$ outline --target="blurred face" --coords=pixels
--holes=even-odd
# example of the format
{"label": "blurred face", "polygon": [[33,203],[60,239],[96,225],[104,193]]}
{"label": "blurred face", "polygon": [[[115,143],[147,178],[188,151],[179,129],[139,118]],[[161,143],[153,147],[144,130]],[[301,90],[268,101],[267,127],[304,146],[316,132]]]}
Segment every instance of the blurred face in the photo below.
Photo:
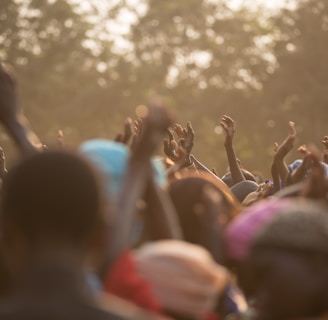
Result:
{"label": "blurred face", "polygon": [[308,316],[317,316],[323,313],[326,309],[325,302],[328,298],[324,296],[327,284],[320,269],[324,269],[324,265],[319,266],[316,262],[299,254],[293,254],[276,251],[274,252],[262,252],[253,256],[253,270],[256,280],[256,293],[255,295],[259,305],[259,319],[264,320],[284,320],[297,319]]}

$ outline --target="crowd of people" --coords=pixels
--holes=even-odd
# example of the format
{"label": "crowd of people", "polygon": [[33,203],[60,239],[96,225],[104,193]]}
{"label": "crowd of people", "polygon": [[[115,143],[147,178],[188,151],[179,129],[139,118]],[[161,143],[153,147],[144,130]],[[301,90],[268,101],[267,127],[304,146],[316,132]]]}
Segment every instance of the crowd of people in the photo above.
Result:
{"label": "crowd of people", "polygon": [[[294,148],[296,133],[294,122],[289,122],[289,132],[283,143],[275,144],[270,177],[263,177],[244,168],[234,149],[235,121],[227,115],[221,116],[221,125],[225,134],[224,147],[227,157],[228,170],[223,176],[206,167],[192,151],[195,133],[190,122],[185,127],[174,123],[173,118],[159,99],[150,100],[145,116],[134,121],[127,119],[122,129],[113,140],[95,139],[85,141],[74,150],[66,148],[62,132],[58,132],[58,146],[51,148],[43,145],[27,124],[17,102],[17,85],[10,71],[2,64],[0,70],[0,120],[21,153],[18,160],[6,167],[4,150],[0,149],[0,320],[125,319],[230,320],[289,320],[328,319],[328,136],[323,137],[323,152],[311,145],[298,147],[300,158],[288,164],[285,157]],[[165,157],[154,155],[159,146],[163,146]]]}

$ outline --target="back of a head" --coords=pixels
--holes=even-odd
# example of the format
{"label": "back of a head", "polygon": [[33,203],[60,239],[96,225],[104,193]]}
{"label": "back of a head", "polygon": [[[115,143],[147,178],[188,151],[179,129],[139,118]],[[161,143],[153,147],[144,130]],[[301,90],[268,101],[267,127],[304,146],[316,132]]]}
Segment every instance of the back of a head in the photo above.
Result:
{"label": "back of a head", "polygon": [[320,316],[328,312],[328,292],[327,288],[328,276],[328,208],[320,203],[308,200],[298,199],[287,208],[283,209],[279,215],[259,233],[252,246],[251,255],[253,270],[257,280],[256,286],[259,308],[262,319],[289,319]]}
{"label": "back of a head", "polygon": [[277,215],[273,221],[259,234],[253,246],[253,251],[268,250],[282,250],[303,253],[315,253],[328,255],[328,207],[322,203],[311,200],[297,198],[297,199],[290,201],[290,206],[282,209],[281,214]]}
{"label": "back of a head", "polygon": [[256,182],[248,180],[244,180],[237,183],[232,186],[231,189],[232,192],[238,200],[242,203],[245,198],[251,193],[256,191],[257,190],[259,186]]}
{"label": "back of a head", "polygon": [[60,151],[51,151],[31,156],[18,164],[9,171],[3,182],[0,208],[1,216],[1,225],[4,230],[9,225],[19,232],[28,245],[36,248],[44,243],[53,244],[57,243],[78,246],[82,246],[88,238],[95,225],[100,221],[102,205],[101,196],[97,177],[87,163],[77,155]]}
{"label": "back of a head", "polygon": [[[222,254],[223,250],[222,245],[222,230],[232,218],[236,209],[232,198],[230,199],[228,194],[225,189],[220,189],[220,186],[216,185],[206,178],[198,176],[190,175],[172,182],[169,187],[169,194],[175,207],[182,230],[184,240],[191,243],[200,245],[210,251],[218,261],[222,262]],[[222,183],[223,187],[227,187]]]}
{"label": "back of a head", "polygon": [[145,244],[135,251],[134,256],[138,271],[150,284],[156,297],[165,311],[175,319],[201,319],[210,318],[210,314],[215,308],[220,296],[226,287],[229,279],[229,274],[225,268],[215,263],[208,251],[201,247],[178,240],[164,240]]}
{"label": "back of a head", "polygon": [[[231,172],[227,172],[221,179],[227,186],[231,188],[234,184],[233,180],[232,179]],[[247,181],[252,181],[258,183],[258,182],[255,175],[248,171],[242,168],[242,170],[241,168],[242,173]],[[260,176],[259,179],[261,178]]]}

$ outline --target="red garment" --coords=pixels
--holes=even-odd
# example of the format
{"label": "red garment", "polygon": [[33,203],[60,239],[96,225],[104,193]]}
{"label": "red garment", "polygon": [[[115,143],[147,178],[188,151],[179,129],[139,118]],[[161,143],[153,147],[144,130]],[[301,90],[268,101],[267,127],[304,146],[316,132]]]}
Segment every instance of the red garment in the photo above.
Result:
{"label": "red garment", "polygon": [[222,319],[216,314],[214,313],[210,313],[206,316],[205,316],[203,320],[218,320]]}
{"label": "red garment", "polygon": [[[165,314],[160,304],[160,303],[154,295],[150,284],[138,274],[133,256],[129,251],[127,251],[121,255],[113,267],[107,271],[107,274],[105,278],[104,288],[106,292],[113,294],[140,307],[158,314]],[[203,320],[220,320],[219,316],[213,313],[209,313]]]}
{"label": "red garment", "polygon": [[108,292],[128,301],[148,310],[159,314],[163,311],[158,300],[155,297],[152,291],[150,284],[138,274],[133,256],[129,251],[127,251],[121,255],[113,267],[107,271],[104,287],[106,292]]}

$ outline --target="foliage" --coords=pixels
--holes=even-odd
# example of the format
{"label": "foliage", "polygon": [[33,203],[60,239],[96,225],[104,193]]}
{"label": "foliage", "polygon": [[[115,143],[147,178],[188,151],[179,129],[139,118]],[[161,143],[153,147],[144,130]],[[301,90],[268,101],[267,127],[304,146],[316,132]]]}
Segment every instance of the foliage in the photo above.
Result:
{"label": "foliage", "polygon": [[[210,167],[214,166],[223,174],[226,164],[221,137],[213,132],[223,114],[230,114],[237,122],[236,143],[237,154],[246,168],[262,170],[268,175],[275,140],[282,140],[287,132],[287,122],[292,119],[297,123],[301,143],[320,141],[324,133],[328,107],[328,60],[324,58],[328,48],[328,3],[323,0],[299,0],[297,9],[284,9],[279,14],[271,16],[260,8],[249,8],[231,9],[226,1],[193,0],[183,1],[170,1],[140,0],[145,11],[123,0],[116,1],[114,6],[101,8],[92,5],[89,12],[83,12],[77,1],[59,0],[0,0],[0,59],[12,65],[16,71],[20,86],[22,106],[36,131],[47,144],[55,140],[56,129],[63,128],[68,144],[75,145],[84,139],[97,136],[113,138],[120,129],[126,116],[133,116],[137,105],[145,103],[152,94],[164,95],[177,115],[177,120],[185,124],[190,119],[196,132],[194,152],[198,158]],[[118,19],[124,10],[134,14],[130,31],[120,36],[130,45],[124,52],[116,47],[111,23]]]}

